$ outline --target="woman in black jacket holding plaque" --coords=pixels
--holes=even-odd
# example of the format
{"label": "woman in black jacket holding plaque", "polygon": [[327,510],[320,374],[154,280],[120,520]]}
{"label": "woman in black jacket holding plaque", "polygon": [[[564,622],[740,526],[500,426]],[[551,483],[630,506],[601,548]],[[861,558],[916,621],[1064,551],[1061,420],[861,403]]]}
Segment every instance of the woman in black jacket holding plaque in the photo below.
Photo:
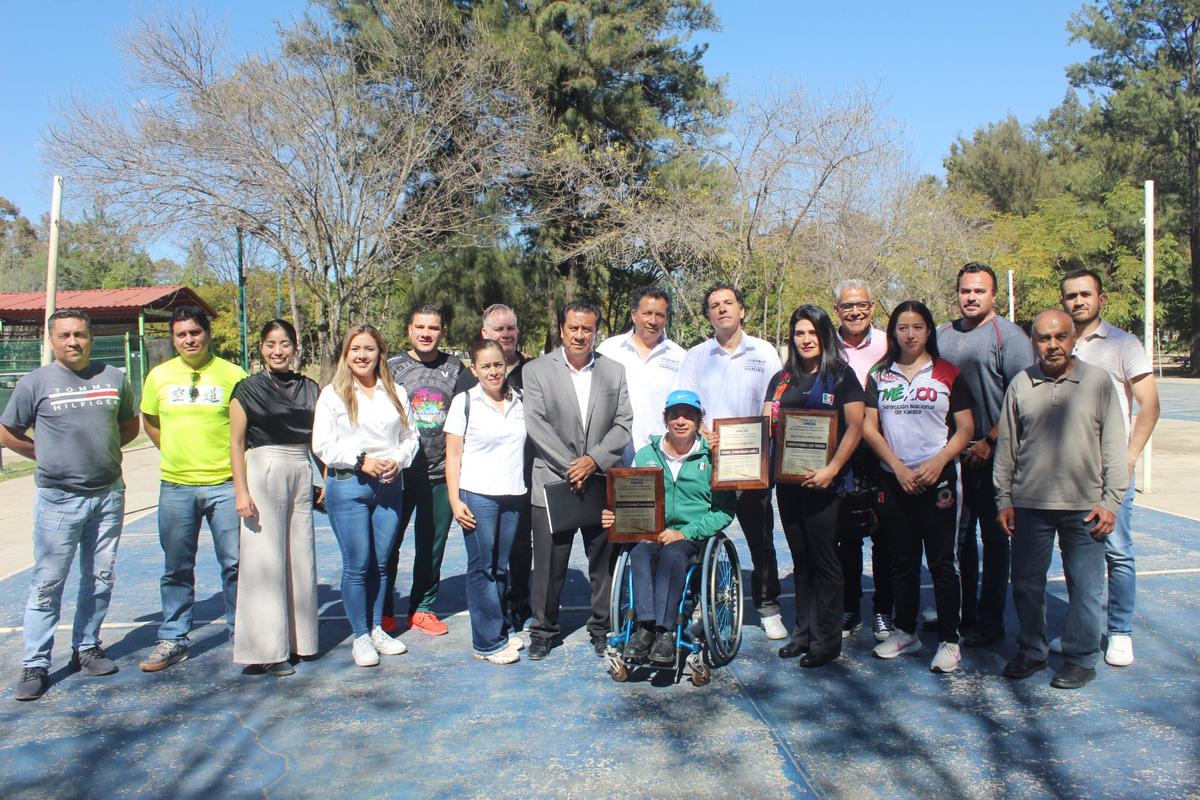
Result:
{"label": "woman in black jacket holding plaque", "polygon": [[[796,612],[791,640],[778,651],[781,658],[801,657],[802,667],[818,667],[836,659],[841,653],[842,574],[837,551],[837,523],[842,494],[854,487],[849,461],[860,440],[866,401],[862,386],[844,359],[834,326],[826,312],[815,305],[798,306],[791,316],[787,361],[768,386],[763,414],[771,417],[778,467],[775,474],[778,509],[793,560]],[[786,418],[780,411],[819,411],[816,432],[834,424],[829,451],[812,444],[807,448],[783,431]]]}

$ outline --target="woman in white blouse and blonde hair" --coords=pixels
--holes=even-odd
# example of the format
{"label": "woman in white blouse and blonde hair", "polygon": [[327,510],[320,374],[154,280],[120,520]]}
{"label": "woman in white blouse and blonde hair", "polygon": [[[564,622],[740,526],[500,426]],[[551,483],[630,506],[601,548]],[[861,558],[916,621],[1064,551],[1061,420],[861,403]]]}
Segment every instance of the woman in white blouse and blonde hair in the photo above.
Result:
{"label": "woman in white blouse and blonde hair", "polygon": [[467,554],[467,596],[475,657],[496,664],[509,664],[519,660],[518,651],[525,645],[518,637],[510,636],[503,606],[508,582],[508,562],[518,523],[529,502],[524,476],[525,424],[521,398],[508,384],[504,353],[499,343],[490,339],[477,339],[470,347],[471,366],[479,385],[454,396],[445,422],[447,487],[453,515],[462,527]]}
{"label": "woman in white blouse and blonde hair", "polygon": [[406,646],[383,631],[381,624],[384,599],[393,589],[387,582],[387,557],[398,533],[402,496],[401,470],[411,464],[418,446],[418,436],[410,421],[409,403],[405,390],[394,384],[386,368],[387,352],[382,336],[372,325],[364,324],[351,329],[344,338],[334,378],[318,397],[313,428],[313,453],[327,465],[325,500],[330,523],[342,554],[343,565],[341,589],[344,608],[354,635],[352,653],[356,665],[377,666],[380,656],[404,653]]}

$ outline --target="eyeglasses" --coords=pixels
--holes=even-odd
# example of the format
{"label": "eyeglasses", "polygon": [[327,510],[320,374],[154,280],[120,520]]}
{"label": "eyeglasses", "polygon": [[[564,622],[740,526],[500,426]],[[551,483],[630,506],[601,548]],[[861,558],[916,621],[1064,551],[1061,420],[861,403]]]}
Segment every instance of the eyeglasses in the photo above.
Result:
{"label": "eyeglasses", "polygon": [[869,311],[873,304],[873,301],[859,301],[857,302],[849,302],[837,304],[837,310],[847,312],[854,310],[863,311]]}
{"label": "eyeglasses", "polygon": [[193,402],[197,400],[199,396],[198,384],[200,379],[200,373],[194,371],[191,375],[191,380],[192,384],[189,393],[190,398]]}

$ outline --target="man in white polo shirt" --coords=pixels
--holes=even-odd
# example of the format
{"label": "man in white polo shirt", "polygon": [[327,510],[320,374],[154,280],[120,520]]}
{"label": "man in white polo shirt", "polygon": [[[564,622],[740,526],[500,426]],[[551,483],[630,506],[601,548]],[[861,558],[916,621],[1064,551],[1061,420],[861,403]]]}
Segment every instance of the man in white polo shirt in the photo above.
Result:
{"label": "man in white polo shirt", "polygon": [[666,397],[676,387],[680,367],[685,354],[684,349],[667,337],[666,330],[671,311],[669,295],[656,286],[644,286],[634,292],[630,314],[634,327],[626,333],[606,338],[597,348],[597,352],[618,362],[624,367],[633,418],[632,440],[625,450],[624,464],[632,464],[634,453],[649,443],[651,436],[665,434],[662,410]]}
{"label": "man in white polo shirt", "polygon": [[[1060,282],[1062,308],[1072,317],[1077,340],[1074,353],[1081,361],[1106,369],[1115,383],[1128,441],[1126,454],[1129,483],[1116,516],[1115,529],[1104,540],[1108,575],[1107,642],[1104,661],[1113,666],[1127,666],[1133,662],[1132,621],[1135,604],[1136,575],[1131,526],[1136,481],[1134,477],[1135,465],[1157,422],[1160,406],[1151,363],[1136,336],[1112,326],[1099,317],[1106,301],[1100,275],[1091,270],[1080,269],[1066,273]],[[1137,400],[1139,412],[1135,422],[1131,418],[1131,400]]]}
{"label": "man in white polo shirt", "polygon": [[[894,601],[891,552],[878,523],[875,499],[878,495],[878,460],[864,441],[851,459],[857,489],[842,506],[838,546],[843,575],[844,604],[842,636],[848,639],[862,628],[861,608],[863,564],[863,538],[869,535],[872,541],[871,556],[874,588],[872,601],[873,615],[872,630],[877,641],[885,641],[894,630],[892,620]],[[870,368],[888,353],[886,332],[871,325],[875,306],[870,286],[862,280],[846,279],[838,283],[834,290],[835,313],[839,322],[838,335],[849,365],[865,388]]]}
{"label": "man in white polo shirt", "polygon": [[[716,284],[706,292],[702,306],[714,330],[714,336],[687,351],[679,372],[679,388],[690,390],[700,395],[705,410],[704,429],[710,431],[714,418],[760,416],[767,387],[772,377],[783,368],[776,348],[766,341],[749,335],[741,328],[746,312],[743,296],[737,288],[727,284]],[[774,514],[768,490],[742,490],[738,493],[737,518],[750,550],[752,562],[751,594],[767,637],[771,639],[786,639],[789,634],[781,619],[779,603],[780,586],[773,537]]]}

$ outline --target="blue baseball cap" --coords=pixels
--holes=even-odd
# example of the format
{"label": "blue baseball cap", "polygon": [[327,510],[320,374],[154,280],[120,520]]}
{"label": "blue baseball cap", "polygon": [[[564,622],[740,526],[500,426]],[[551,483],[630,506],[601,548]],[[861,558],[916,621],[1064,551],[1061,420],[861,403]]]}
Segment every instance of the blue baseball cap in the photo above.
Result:
{"label": "blue baseball cap", "polygon": [[688,390],[675,390],[668,395],[664,408],[668,409],[674,406],[682,405],[694,408],[699,411],[703,412],[703,409],[700,398],[695,392]]}

